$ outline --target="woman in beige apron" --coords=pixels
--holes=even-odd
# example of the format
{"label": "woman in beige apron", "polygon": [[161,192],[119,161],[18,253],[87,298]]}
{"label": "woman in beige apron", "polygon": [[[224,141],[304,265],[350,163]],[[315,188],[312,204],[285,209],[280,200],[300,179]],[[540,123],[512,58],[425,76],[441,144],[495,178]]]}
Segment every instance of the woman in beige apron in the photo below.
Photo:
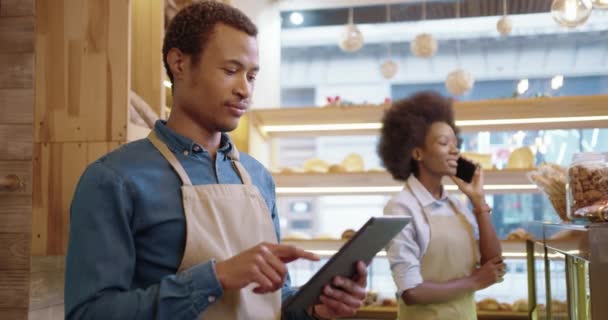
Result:
{"label": "woman in beige apron", "polygon": [[[418,198],[414,195],[429,225],[430,233],[430,241],[420,265],[422,277],[425,281],[444,282],[451,280],[470,276],[478,261],[477,245],[473,235],[473,228],[452,200],[448,198],[450,205],[456,214],[452,216],[432,216],[427,209],[423,207]],[[447,319],[472,320],[476,319],[476,308],[473,290],[451,301],[443,303],[416,305],[406,305],[402,299],[399,300],[399,319],[418,319],[422,320]]]}
{"label": "woman in beige apron", "polygon": [[[187,235],[184,256],[178,271],[182,271],[202,262],[214,259],[219,261],[225,260],[262,242],[277,243],[274,227],[266,204],[258,189],[252,184],[249,174],[240,163],[238,151],[234,147],[229,155],[235,169],[241,178],[242,184],[229,184],[193,185],[184,169],[175,156],[153,131],[148,138],[167,160],[183,182],[181,188],[187,228]],[[280,318],[281,298],[281,290],[265,294],[253,293],[254,283],[249,286],[240,290],[225,291],[223,296],[212,304],[200,315],[200,319],[222,320],[247,319],[271,320]]]}
{"label": "woman in beige apron", "polygon": [[[384,115],[382,133],[378,150],[384,164],[395,179],[406,182],[406,188],[391,200],[384,210],[387,215],[411,215],[414,221],[386,248],[396,284],[402,293],[399,299],[399,319],[434,320],[476,320],[474,292],[500,280],[506,267],[501,261],[501,248],[489,215],[491,211],[484,199],[482,171],[478,166],[472,181],[468,183],[456,178],[452,178],[458,187],[472,202],[475,215],[468,218],[448,196],[448,203],[435,201],[445,198],[442,179],[456,176],[459,155],[457,131],[453,114],[452,101],[434,92],[421,92],[402,100],[395,101]],[[479,245],[474,238],[474,227],[478,226]],[[480,269],[475,268],[479,260],[482,265]],[[425,198],[424,204],[418,194]],[[416,188],[412,188],[414,181]]]}

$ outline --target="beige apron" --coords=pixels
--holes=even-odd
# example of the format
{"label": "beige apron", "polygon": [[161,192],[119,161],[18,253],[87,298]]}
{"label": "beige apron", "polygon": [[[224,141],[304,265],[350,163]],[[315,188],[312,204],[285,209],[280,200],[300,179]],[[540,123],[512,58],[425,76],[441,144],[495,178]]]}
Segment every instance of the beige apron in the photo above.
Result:
{"label": "beige apron", "polygon": [[[464,215],[452,201],[447,198],[456,214],[448,216],[433,216],[422,205],[418,198],[417,200],[424,213],[430,229],[430,239],[428,247],[422,259],[420,267],[422,278],[426,281],[443,282],[468,276],[473,272],[478,260],[478,251],[476,242],[473,235],[473,228]],[[476,305],[474,299],[474,292],[470,292],[448,302],[422,305],[407,305],[399,298],[399,319],[434,320],[476,320]]]}
{"label": "beige apron", "polygon": [[[187,228],[187,235],[184,255],[178,273],[200,263],[215,259],[219,261],[225,260],[262,242],[277,243],[274,226],[267,206],[257,187],[252,185],[250,176],[244,167],[238,161],[238,152],[234,146],[228,157],[232,160],[232,164],[244,184],[217,184],[193,186],[186,172],[175,156],[153,131],[148,138],[167,160],[183,182],[181,188]],[[200,319],[222,320],[251,319],[269,320],[280,319],[281,299],[281,290],[266,294],[255,294],[252,289],[258,285],[253,283],[247,287],[237,291],[224,291],[224,295],[213,303],[200,315]]]}

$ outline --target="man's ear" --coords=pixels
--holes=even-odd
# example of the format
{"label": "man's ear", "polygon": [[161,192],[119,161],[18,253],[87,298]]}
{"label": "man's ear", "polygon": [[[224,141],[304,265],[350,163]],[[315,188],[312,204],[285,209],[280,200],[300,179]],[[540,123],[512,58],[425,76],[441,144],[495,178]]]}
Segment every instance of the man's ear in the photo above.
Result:
{"label": "man's ear", "polygon": [[182,79],[184,78],[184,72],[186,69],[187,56],[178,48],[171,48],[168,53],[166,59],[170,70],[173,76],[173,80]]}

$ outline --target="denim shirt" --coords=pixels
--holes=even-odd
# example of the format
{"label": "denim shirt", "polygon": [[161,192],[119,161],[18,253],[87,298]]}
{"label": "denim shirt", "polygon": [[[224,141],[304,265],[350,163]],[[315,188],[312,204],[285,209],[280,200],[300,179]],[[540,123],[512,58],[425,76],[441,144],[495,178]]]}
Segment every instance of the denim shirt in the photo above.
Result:
{"label": "denim shirt", "polygon": [[[214,261],[207,261],[176,274],[185,250],[186,225],[181,192],[181,181],[167,161],[148,139],[143,139],[126,144],[89,165],[78,183],[71,206],[71,218],[65,278],[65,303],[66,319],[194,319],[224,294],[216,275]],[[191,140],[178,134],[166,126],[166,122],[158,121],[154,129],[159,137],[177,157],[194,185],[217,184],[241,184],[240,179],[227,156],[233,147],[227,135],[223,134],[215,161],[207,151]],[[279,217],[276,210],[274,181],[268,171],[251,156],[240,152],[240,160],[264,198],[275,227],[276,237],[280,239]],[[293,293],[288,276],[282,290],[283,301]],[[294,319],[309,319],[303,311],[295,315],[288,316]]]}

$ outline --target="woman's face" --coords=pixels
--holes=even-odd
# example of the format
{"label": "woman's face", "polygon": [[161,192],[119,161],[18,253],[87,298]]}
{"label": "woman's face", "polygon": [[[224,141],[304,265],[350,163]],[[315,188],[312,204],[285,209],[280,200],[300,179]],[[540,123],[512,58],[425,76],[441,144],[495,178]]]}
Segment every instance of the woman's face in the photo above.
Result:
{"label": "woman's face", "polygon": [[457,162],[459,155],[458,143],[457,138],[451,126],[444,122],[435,122],[430,127],[425,137],[424,144],[422,147],[418,147],[413,150],[413,159],[417,160],[419,167],[419,172],[425,171],[433,175],[440,176],[452,176],[456,174]]}

